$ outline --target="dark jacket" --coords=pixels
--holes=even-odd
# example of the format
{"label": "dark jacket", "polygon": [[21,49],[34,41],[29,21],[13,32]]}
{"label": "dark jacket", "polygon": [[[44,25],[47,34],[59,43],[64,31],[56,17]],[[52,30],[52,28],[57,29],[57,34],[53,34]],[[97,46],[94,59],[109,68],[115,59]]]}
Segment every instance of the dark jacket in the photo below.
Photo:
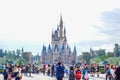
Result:
{"label": "dark jacket", "polygon": [[120,65],[116,70],[115,72],[116,78],[116,80],[120,80]]}
{"label": "dark jacket", "polygon": [[61,66],[56,66],[56,78],[63,78],[64,76],[64,68]]}

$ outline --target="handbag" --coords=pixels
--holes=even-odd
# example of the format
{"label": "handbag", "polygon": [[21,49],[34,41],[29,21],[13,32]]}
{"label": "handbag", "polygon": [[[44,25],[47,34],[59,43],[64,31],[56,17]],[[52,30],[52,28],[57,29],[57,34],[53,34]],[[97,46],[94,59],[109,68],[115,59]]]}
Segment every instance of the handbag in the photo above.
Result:
{"label": "handbag", "polygon": [[89,77],[88,72],[86,72],[84,77],[85,79],[89,79]]}

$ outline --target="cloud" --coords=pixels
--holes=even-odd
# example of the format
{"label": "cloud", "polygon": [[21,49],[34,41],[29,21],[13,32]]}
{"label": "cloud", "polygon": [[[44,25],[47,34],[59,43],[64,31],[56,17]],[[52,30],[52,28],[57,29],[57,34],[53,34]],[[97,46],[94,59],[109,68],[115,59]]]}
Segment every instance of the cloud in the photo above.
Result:
{"label": "cloud", "polygon": [[[100,24],[98,24],[92,27],[96,30],[96,31],[94,36],[91,36],[91,38],[87,40],[82,41],[77,43],[76,44],[79,49],[77,49],[80,53],[85,51],[89,51],[90,48],[97,49],[101,49],[99,48],[104,49],[106,49],[106,51],[113,51],[114,45],[116,43],[118,43],[119,45],[120,41],[120,8],[116,8],[118,9],[114,9],[110,11],[106,11],[101,14],[100,20],[101,20]],[[81,49],[83,50],[78,50]]]}
{"label": "cloud", "polygon": [[[120,35],[120,8],[118,8],[111,11],[105,12],[104,13],[103,11],[101,19],[103,23],[103,24],[101,28],[101,32],[110,36],[111,36],[112,40],[114,38],[118,39],[118,38]],[[120,38],[119,37],[119,39],[120,39]]]}

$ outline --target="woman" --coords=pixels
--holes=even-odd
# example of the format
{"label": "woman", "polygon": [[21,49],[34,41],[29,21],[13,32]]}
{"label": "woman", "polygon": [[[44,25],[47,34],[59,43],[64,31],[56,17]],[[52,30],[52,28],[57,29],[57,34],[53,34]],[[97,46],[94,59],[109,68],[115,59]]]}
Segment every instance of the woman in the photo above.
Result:
{"label": "woman", "polygon": [[89,80],[89,77],[88,72],[87,65],[86,63],[83,67],[82,74],[82,79],[85,80]]}
{"label": "woman", "polygon": [[91,64],[90,72],[90,76],[93,77],[94,77],[95,73],[95,68],[94,64]]}
{"label": "woman", "polygon": [[75,77],[74,70],[73,66],[70,67],[69,76],[69,80],[75,80]]}
{"label": "woman", "polygon": [[99,65],[97,65],[96,69],[97,77],[99,77]]}
{"label": "woman", "polygon": [[112,65],[111,64],[110,73],[111,80],[115,80],[115,77],[114,66]]}

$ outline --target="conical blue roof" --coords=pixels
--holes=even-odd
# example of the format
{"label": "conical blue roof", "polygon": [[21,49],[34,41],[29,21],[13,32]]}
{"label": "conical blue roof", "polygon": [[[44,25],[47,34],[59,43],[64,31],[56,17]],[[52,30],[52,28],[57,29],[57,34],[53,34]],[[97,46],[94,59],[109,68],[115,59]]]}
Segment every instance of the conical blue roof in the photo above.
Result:
{"label": "conical blue roof", "polygon": [[43,47],[42,52],[46,52],[46,48],[43,44]]}
{"label": "conical blue roof", "polygon": [[59,51],[58,46],[59,45],[55,45],[54,50],[54,52],[58,52]]}
{"label": "conical blue roof", "polygon": [[73,53],[77,53],[76,46],[74,46],[74,48]]}
{"label": "conical blue roof", "polygon": [[48,48],[48,50],[51,50],[51,47],[49,43]]}

